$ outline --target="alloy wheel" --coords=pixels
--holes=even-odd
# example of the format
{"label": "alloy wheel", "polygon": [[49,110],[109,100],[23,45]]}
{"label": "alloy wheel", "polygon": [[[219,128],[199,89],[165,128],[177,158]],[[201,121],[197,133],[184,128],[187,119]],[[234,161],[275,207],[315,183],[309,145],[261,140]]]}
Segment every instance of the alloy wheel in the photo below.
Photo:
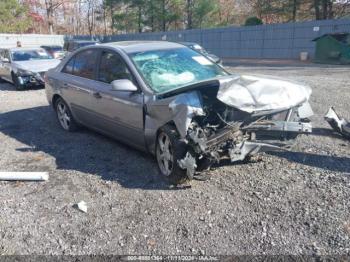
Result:
{"label": "alloy wheel", "polygon": [[156,155],[157,155],[157,157],[158,165],[161,171],[165,176],[169,176],[173,170],[174,162],[173,147],[172,149],[171,141],[168,135],[163,132],[158,136]]}
{"label": "alloy wheel", "polygon": [[61,101],[59,101],[57,105],[57,114],[59,121],[61,125],[65,130],[69,130],[71,120],[69,115],[67,106]]}

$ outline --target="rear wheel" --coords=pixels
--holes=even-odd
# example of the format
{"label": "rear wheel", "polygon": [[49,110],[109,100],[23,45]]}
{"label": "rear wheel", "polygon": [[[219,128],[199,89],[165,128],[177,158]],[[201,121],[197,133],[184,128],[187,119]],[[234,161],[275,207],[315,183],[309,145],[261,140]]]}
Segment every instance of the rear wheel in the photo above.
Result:
{"label": "rear wheel", "polygon": [[21,91],[19,90],[23,90],[25,89],[25,85],[20,83],[19,78],[18,80],[18,76],[13,73],[11,73],[13,83],[16,89],[16,90]]}
{"label": "rear wheel", "polygon": [[62,98],[58,98],[55,103],[55,108],[58,120],[60,124],[63,129],[69,132],[73,132],[77,130],[78,129],[78,125],[74,119],[72,115],[68,106]]}
{"label": "rear wheel", "polygon": [[167,177],[171,183],[176,184],[180,184],[184,183],[189,179],[186,174],[186,170],[179,167],[178,160],[182,159],[186,156],[187,150],[187,145],[179,139],[179,135],[176,129],[172,126],[166,124],[160,131],[157,138],[156,151],[156,156],[159,169],[161,174]]}

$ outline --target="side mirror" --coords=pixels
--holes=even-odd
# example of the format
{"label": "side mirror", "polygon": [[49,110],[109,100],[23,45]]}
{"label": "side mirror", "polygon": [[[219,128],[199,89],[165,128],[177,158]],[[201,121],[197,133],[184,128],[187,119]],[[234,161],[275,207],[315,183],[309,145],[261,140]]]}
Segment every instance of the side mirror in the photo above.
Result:
{"label": "side mirror", "polygon": [[9,63],[10,62],[8,58],[2,58],[2,62],[5,63]]}
{"label": "side mirror", "polygon": [[138,90],[136,86],[135,86],[133,82],[127,79],[121,79],[119,80],[115,80],[111,83],[113,92],[114,91],[118,91],[133,92]]}

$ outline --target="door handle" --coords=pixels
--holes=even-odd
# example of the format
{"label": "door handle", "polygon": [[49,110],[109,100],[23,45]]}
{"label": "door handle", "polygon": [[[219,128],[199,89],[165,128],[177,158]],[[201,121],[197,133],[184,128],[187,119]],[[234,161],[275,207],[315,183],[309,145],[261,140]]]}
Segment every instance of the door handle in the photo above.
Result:
{"label": "door handle", "polygon": [[101,94],[99,92],[95,92],[94,91],[93,96],[98,99],[102,98]]}

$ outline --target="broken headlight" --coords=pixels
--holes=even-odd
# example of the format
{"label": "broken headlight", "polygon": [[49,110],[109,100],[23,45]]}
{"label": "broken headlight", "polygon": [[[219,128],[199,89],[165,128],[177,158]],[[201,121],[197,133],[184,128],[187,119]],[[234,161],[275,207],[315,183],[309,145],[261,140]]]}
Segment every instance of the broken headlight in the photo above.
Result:
{"label": "broken headlight", "polygon": [[30,76],[34,75],[34,73],[30,71],[22,69],[18,69],[17,71],[17,75],[20,76]]}

